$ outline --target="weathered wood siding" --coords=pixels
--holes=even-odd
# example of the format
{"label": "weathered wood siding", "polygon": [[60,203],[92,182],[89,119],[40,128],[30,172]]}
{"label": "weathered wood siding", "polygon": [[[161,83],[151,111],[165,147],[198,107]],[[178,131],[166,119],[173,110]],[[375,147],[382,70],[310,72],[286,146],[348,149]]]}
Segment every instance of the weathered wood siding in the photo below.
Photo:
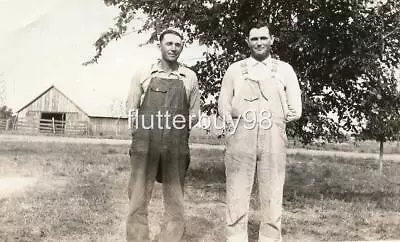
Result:
{"label": "weathered wood siding", "polygon": [[26,107],[19,112],[18,117],[26,118],[30,118],[41,119],[41,112],[53,112],[66,113],[65,117],[67,122],[70,121],[88,121],[88,116],[82,110],[63,94],[53,87],[51,88],[41,96],[35,100]]}
{"label": "weathered wood siding", "polygon": [[86,123],[86,128],[89,120],[88,115],[82,110],[72,101],[56,88],[53,86],[47,90],[25,106],[18,113],[19,126],[18,129],[22,130],[26,130],[32,132],[39,132],[40,120],[43,119],[42,113],[61,113],[65,115],[65,126],[70,126],[72,130],[75,126],[79,126],[79,133],[88,133],[81,130],[82,123]]}
{"label": "weathered wood siding", "polygon": [[24,107],[18,111],[19,129],[24,130],[28,130],[32,132],[37,132],[45,130],[46,122],[42,119],[46,119],[50,116],[45,117],[41,114],[46,113],[57,113],[65,115],[65,121],[61,120],[62,124],[63,130],[56,130],[53,126],[54,121],[52,121],[51,132],[58,133],[53,130],[59,131],[59,133],[77,135],[108,136],[129,136],[130,133],[128,129],[127,118],[103,117],[88,116],[88,114],[80,108],[71,100],[56,88],[52,86]]}
{"label": "weathered wood siding", "polygon": [[90,135],[99,136],[127,136],[129,135],[127,118],[122,118],[100,117],[90,117],[89,128],[89,133]]}

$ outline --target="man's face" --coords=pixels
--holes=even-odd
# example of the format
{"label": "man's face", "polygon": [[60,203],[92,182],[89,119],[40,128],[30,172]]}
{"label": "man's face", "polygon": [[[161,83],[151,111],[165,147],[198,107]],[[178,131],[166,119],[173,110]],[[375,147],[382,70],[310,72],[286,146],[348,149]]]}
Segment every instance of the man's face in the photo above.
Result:
{"label": "man's face", "polygon": [[170,33],[166,34],[165,34],[163,39],[160,44],[160,47],[162,58],[163,59],[168,62],[176,62],[180,55],[182,51],[183,47],[183,43],[182,39],[178,36],[174,34],[168,34]]}
{"label": "man's face", "polygon": [[249,33],[249,38],[247,39],[247,43],[250,49],[252,57],[253,57],[258,60],[261,61],[265,59],[269,56],[272,44],[273,44],[273,39],[271,36],[267,27],[263,27],[259,28],[252,28]]}

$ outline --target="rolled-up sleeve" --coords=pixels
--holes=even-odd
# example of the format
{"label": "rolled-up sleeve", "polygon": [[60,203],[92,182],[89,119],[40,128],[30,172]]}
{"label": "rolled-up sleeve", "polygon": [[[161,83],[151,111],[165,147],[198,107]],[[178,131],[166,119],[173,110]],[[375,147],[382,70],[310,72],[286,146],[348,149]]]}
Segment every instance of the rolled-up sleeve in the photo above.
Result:
{"label": "rolled-up sleeve", "polygon": [[189,102],[190,106],[189,108],[189,112],[191,119],[191,127],[192,127],[197,124],[198,120],[199,122],[200,108],[200,95],[199,88],[198,79],[195,73],[192,73],[191,77],[192,81],[192,87],[190,91],[189,98]]}
{"label": "rolled-up sleeve", "polygon": [[130,112],[136,111],[139,108],[140,104],[141,97],[143,93],[143,89],[141,85],[141,81],[142,75],[140,71],[137,71],[132,77],[129,89],[128,96],[126,102],[126,108],[129,116]]}
{"label": "rolled-up sleeve", "polygon": [[234,73],[232,66],[230,66],[227,70],[224,76],[222,81],[220,95],[218,101],[218,112],[221,117],[226,118],[231,116],[232,104],[232,100],[234,92],[234,86],[233,82],[235,78]]}
{"label": "rolled-up sleeve", "polygon": [[291,65],[287,64],[285,69],[286,95],[287,105],[288,109],[288,113],[286,117],[286,122],[297,120],[301,117],[302,111],[302,107],[301,92],[298,79]]}

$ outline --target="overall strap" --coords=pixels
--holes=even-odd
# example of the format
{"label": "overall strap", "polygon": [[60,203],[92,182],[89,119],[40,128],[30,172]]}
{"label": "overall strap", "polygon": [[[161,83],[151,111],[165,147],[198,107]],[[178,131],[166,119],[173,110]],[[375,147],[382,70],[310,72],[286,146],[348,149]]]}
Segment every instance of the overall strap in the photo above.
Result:
{"label": "overall strap", "polygon": [[241,73],[243,76],[247,76],[248,74],[248,68],[246,59],[244,60],[242,60],[240,64],[241,69]]}
{"label": "overall strap", "polygon": [[278,71],[277,72],[278,66],[278,60],[274,59],[272,59],[271,64],[271,74],[272,72],[271,78],[274,79],[275,79]]}

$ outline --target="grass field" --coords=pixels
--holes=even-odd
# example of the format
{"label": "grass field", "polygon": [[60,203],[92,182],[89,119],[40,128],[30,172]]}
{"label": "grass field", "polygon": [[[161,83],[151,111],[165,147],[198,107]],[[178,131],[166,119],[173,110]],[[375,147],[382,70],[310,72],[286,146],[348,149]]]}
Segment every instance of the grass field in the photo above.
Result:
{"label": "grass field", "polygon": [[[0,184],[0,224],[0,241],[124,241],[124,230],[127,207],[126,187],[130,169],[127,153],[128,146],[118,145],[13,142],[0,144]],[[377,175],[375,161],[362,159],[349,159],[334,157],[314,157],[296,154],[288,157],[287,172],[284,199],[283,236],[286,241],[303,241],[400,239],[400,163],[385,162],[384,170],[385,176]],[[224,241],[224,213],[225,187],[223,152],[219,150],[196,149],[191,151],[192,159],[187,178],[185,194],[187,231],[185,237],[185,241],[202,241],[219,242]],[[159,184],[156,185],[150,210],[151,235],[153,239],[159,230],[159,218],[162,213],[162,196]],[[257,236],[257,200],[252,198],[250,232],[251,241],[255,241]]]}
{"label": "grass field", "polygon": [[[351,152],[370,153],[374,153],[379,154],[379,143],[375,141],[370,140],[353,142],[335,143],[315,144],[303,145],[302,143],[289,139],[288,146],[290,148],[301,148],[317,150],[329,150]],[[191,143],[202,143],[207,144],[220,145],[224,144],[224,140],[219,137],[222,132],[217,130],[212,130],[209,132],[203,129],[199,128],[194,128],[192,132],[190,139]],[[400,154],[400,142],[394,141],[390,142],[384,142],[384,154]]]}

